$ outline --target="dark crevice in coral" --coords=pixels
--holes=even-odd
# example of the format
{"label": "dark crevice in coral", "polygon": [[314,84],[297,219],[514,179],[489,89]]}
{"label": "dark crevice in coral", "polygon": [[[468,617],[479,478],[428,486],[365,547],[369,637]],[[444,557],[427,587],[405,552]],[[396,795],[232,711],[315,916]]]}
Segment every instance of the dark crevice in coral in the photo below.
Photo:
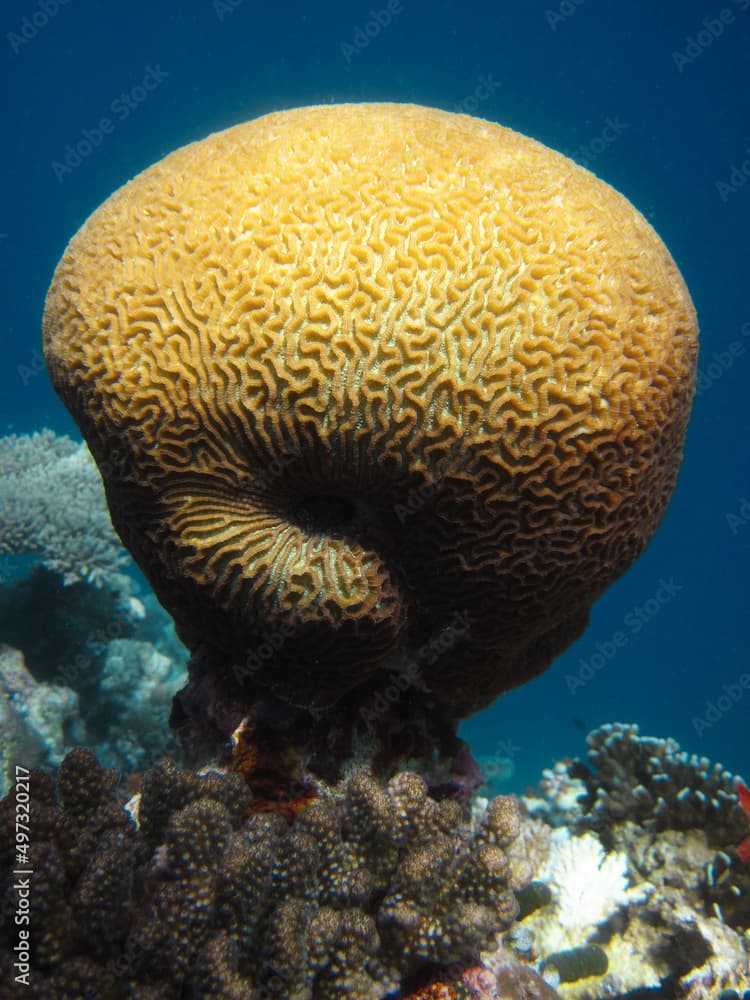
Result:
{"label": "dark crevice in coral", "polygon": [[339,537],[352,528],[357,512],[357,504],[351,497],[321,494],[304,497],[292,504],[291,519],[304,531],[310,534],[322,533],[332,537]]}

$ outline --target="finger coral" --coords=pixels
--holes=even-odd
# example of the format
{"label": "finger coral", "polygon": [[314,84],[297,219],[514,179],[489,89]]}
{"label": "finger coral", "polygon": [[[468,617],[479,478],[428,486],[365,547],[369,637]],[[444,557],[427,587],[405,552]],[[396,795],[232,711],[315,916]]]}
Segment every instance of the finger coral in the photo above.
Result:
{"label": "finger coral", "polygon": [[[101,769],[90,752],[77,749],[64,759],[55,782],[36,771],[30,777],[34,944],[31,976],[40,996],[158,997],[167,1000],[196,996],[232,1000],[381,1000],[386,994],[451,975],[479,983],[478,959],[513,922],[517,909],[514,893],[526,877],[520,866],[511,865],[505,850],[518,833],[519,817],[515,799],[493,799],[474,821],[455,802],[434,800],[417,774],[403,772],[385,784],[363,771],[327,789],[289,825],[276,813],[253,812],[252,795],[238,774],[197,774],[164,761],[143,775],[136,827],[116,798],[116,773]],[[0,802],[0,887],[5,894],[13,880],[13,794]],[[10,978],[14,932],[11,907],[0,913],[0,975]]]}
{"label": "finger coral", "polygon": [[737,779],[719,764],[682,750],[674,739],[642,736],[637,725],[614,723],[602,726],[588,734],[588,765],[578,762],[567,765],[567,770],[582,782],[579,804],[572,819],[579,826],[596,830],[608,840],[615,825],[630,819],[651,830],[672,829],[676,830],[703,829],[715,846],[732,843],[744,827],[744,819],[735,790]]}
{"label": "finger coral", "polygon": [[315,107],[271,114],[176,151],[116,192],[85,224],[67,248],[49,289],[44,316],[44,348],[50,375],[102,468],[113,522],[191,647],[215,648],[217,663],[241,665],[265,642],[271,651],[240,679],[294,704],[323,706],[369,685],[378,671],[397,671],[460,610],[471,623],[455,633],[449,654],[422,663],[422,689],[447,719],[458,720],[540,672],[583,631],[592,601],[640,555],[663,515],[677,475],[694,384],[697,326],[689,294],[665,246],[628,200],[566,158],[500,125],[422,107],[377,104]]}

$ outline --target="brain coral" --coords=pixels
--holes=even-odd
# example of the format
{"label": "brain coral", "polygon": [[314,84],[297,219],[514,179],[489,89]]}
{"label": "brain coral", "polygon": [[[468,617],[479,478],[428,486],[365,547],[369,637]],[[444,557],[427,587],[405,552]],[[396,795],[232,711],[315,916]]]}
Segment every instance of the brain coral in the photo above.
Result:
{"label": "brain coral", "polygon": [[114,524],[192,648],[204,643],[229,658],[244,657],[271,635],[274,655],[260,659],[251,682],[293,700],[324,704],[369,683],[380,669],[399,670],[458,612],[470,622],[422,673],[422,684],[453,719],[471,713],[542,670],[583,631],[592,601],[640,555],[663,514],[675,482],[693,390],[697,347],[696,317],[681,275],[653,229],[623,196],[561,155],[502,126],[411,105],[367,104],[303,108],[269,115],[180,148],[121,188],[88,220],[66,249],[48,293],[44,319],[45,355],[55,386],[74,415],[96,459],[107,467],[105,486]]}

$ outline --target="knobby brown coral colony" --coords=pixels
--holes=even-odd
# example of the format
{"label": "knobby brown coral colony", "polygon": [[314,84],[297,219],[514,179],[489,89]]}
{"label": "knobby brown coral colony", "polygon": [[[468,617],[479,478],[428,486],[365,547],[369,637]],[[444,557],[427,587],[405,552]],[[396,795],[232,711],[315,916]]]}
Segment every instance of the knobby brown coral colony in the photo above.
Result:
{"label": "knobby brown coral colony", "polygon": [[[509,861],[506,850],[518,835],[519,813],[514,798],[493,798],[472,831],[464,828],[458,803],[432,799],[418,774],[402,772],[385,785],[361,771],[308,807],[291,828],[277,814],[251,814],[252,796],[237,775],[198,775],[165,762],[151,769],[143,778],[138,830],[117,800],[116,773],[102,770],[91,753],[79,748],[64,758],[56,783],[37,771],[31,775],[31,843],[29,866],[35,871],[30,913],[34,934],[30,987],[13,982],[12,922],[0,913],[0,998],[136,1000],[379,1000],[409,983],[425,982],[425,971],[454,966],[493,944],[496,934],[508,928],[519,910],[513,891],[524,881],[522,867]],[[10,895],[13,863],[14,798],[0,800],[0,887]]]}
{"label": "knobby brown coral colony", "polygon": [[[457,721],[545,669],[584,629],[592,602],[643,550],[664,512],[677,474],[694,382],[697,332],[694,310],[679,271],[653,229],[621,195],[561,155],[496,124],[410,105],[366,104],[307,108],[269,115],[176,151],[116,192],[75,235],[57,268],[44,311],[44,345],[50,373],[100,465],[108,458],[105,485],[114,524],[192,649],[191,682],[175,707],[174,722],[197,755],[222,746],[247,716],[268,729],[303,729],[320,769],[350,753],[353,722],[389,683],[403,682],[390,722],[423,719],[428,742],[448,746]],[[441,645],[441,632],[458,614],[467,624]]]}

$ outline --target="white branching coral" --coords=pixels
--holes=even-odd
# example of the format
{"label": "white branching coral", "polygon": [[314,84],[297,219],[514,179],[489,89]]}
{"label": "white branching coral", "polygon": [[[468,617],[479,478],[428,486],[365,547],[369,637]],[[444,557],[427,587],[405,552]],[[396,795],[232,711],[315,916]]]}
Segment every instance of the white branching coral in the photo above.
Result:
{"label": "white branching coral", "polygon": [[3,525],[0,535],[0,554],[35,554],[47,568],[62,575],[66,584],[81,580],[99,585],[127,561],[128,557],[112,527],[98,470],[86,446],[46,429],[31,435],[0,437],[0,507]]}
{"label": "white branching coral", "polygon": [[[550,854],[537,877],[551,888],[555,906],[553,923],[546,936],[546,947],[565,947],[582,945],[596,926],[608,919],[618,907],[644,898],[644,887],[629,887],[627,854],[617,852],[605,853],[597,837],[590,833],[572,837],[568,828],[559,828],[552,833]],[[558,940],[550,940],[550,934]]]}

